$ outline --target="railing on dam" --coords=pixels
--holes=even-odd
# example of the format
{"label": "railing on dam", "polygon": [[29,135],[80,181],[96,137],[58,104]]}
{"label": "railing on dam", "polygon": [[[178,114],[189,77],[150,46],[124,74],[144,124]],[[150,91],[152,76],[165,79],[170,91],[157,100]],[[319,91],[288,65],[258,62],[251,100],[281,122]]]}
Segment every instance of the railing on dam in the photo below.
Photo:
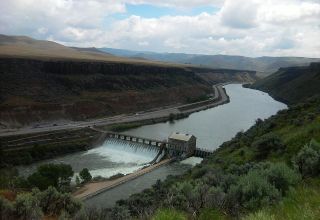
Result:
{"label": "railing on dam", "polygon": [[151,139],[140,137],[129,135],[117,133],[111,132],[107,132],[106,135],[106,137],[120,139],[120,140],[124,140],[132,142],[141,143],[150,145],[159,147],[163,144],[165,145],[168,143],[164,141],[154,140],[156,139]]}
{"label": "railing on dam", "polygon": [[[170,155],[175,156],[183,155],[187,157],[188,156],[193,156],[184,154],[187,150],[185,147],[179,146],[175,146],[171,144],[166,141],[162,141],[158,140],[135,136],[124,134],[112,132],[105,132],[104,138],[113,138],[126,141],[138,143],[158,147],[160,148],[158,149],[165,148]],[[212,154],[213,152],[206,149],[198,148],[197,147],[194,153],[194,156],[204,158]]]}

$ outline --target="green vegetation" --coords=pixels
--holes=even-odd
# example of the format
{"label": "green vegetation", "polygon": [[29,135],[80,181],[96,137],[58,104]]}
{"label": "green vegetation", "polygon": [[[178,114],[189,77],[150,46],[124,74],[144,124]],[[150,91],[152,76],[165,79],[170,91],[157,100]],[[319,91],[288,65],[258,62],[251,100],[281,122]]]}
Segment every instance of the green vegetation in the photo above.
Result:
{"label": "green vegetation", "polygon": [[320,62],[316,63],[311,63],[310,66],[300,67],[295,67],[281,68],[275,73],[263,79],[259,80],[249,87],[262,90],[267,92],[277,99],[278,99],[290,104],[296,104],[305,100],[306,97],[310,97],[316,94],[320,94]]}
{"label": "green vegetation", "polygon": [[36,189],[35,189],[28,193],[23,193],[18,195],[14,202],[11,202],[4,198],[0,196],[0,209],[1,219],[41,219],[45,215],[47,216],[58,217],[62,215],[68,217],[68,218],[72,217],[80,210],[82,206],[80,202],[72,198],[71,194],[58,192],[54,187],[50,187],[42,192]]}
{"label": "green vegetation", "polygon": [[[70,165],[60,164],[46,164],[39,166],[35,172],[26,178],[19,176],[17,170],[13,168],[4,168],[0,174],[0,189],[4,190],[0,194],[0,213],[1,219],[40,219],[44,216],[48,216],[57,217],[62,216],[66,219],[69,219],[79,212],[82,206],[81,202],[75,199],[68,193],[72,191],[71,183],[71,179],[74,173]],[[92,175],[84,169],[83,175],[88,182],[91,176]]]}
{"label": "green vegetation", "polygon": [[152,219],[153,220],[187,220],[187,216],[183,213],[179,212],[175,210],[165,209],[161,209],[157,211]]}
{"label": "green vegetation", "polygon": [[80,172],[79,175],[82,180],[83,184],[84,183],[88,182],[92,180],[92,177],[88,169],[87,168],[83,168]]}
{"label": "green vegetation", "polygon": [[283,219],[294,220],[315,220],[319,219],[320,214],[320,210],[319,206],[320,202],[320,184],[319,180],[315,181],[309,179],[302,184],[296,187],[296,189],[291,191],[286,198],[285,198],[279,203],[270,207],[262,209],[243,218],[243,220],[279,220]]}
{"label": "green vegetation", "polygon": [[42,190],[46,190],[49,186],[53,186],[63,191],[67,191],[67,189],[66,188],[70,186],[71,179],[74,173],[71,166],[70,165],[60,164],[45,164],[38,167],[36,172],[29,176],[27,179],[30,185],[38,188]]}
{"label": "green vegetation", "polygon": [[[116,209],[124,213],[129,213],[131,218],[146,219],[176,218],[215,219],[222,219],[253,218],[268,219],[278,207],[282,207],[273,219],[287,219],[282,216],[293,216],[293,204],[297,205],[300,200],[305,201],[306,210],[304,214],[310,219],[316,219],[319,212],[319,199],[315,199],[306,193],[310,190],[315,191],[316,195],[320,194],[320,189],[311,183],[320,181],[319,176],[320,107],[320,98],[312,98],[306,102],[281,111],[276,115],[264,120],[257,120],[254,126],[245,132],[240,132],[231,140],[225,143],[212,155],[183,176],[169,177],[164,181],[159,181],[150,189],[146,189],[141,193],[132,195],[129,199],[118,201]],[[113,213],[114,209],[109,210],[95,210],[95,213]]]}
{"label": "green vegetation", "polygon": [[107,126],[107,129],[111,131],[118,132],[120,132],[135,128],[136,128],[141,126],[145,124],[141,122],[135,122],[133,123],[128,123],[116,124],[109,126]]}
{"label": "green vegetation", "polygon": [[[164,181],[159,181],[149,189],[131,196],[127,199],[118,201],[115,207],[110,209],[98,209],[94,208],[82,209],[71,201],[67,200],[72,205],[68,208],[59,206],[64,199],[53,200],[49,204],[55,204],[60,208],[54,211],[43,204],[41,201],[50,201],[50,198],[61,198],[57,196],[48,197],[44,195],[52,195],[54,190],[62,194],[69,190],[71,170],[69,166],[60,166],[48,165],[38,168],[37,172],[26,179],[17,176],[16,171],[8,169],[0,175],[1,189],[11,189],[25,188],[28,192],[17,196],[13,203],[3,199],[0,200],[0,210],[7,216],[15,216],[15,218],[38,218],[43,215],[61,216],[68,218],[92,220],[107,219],[242,219],[246,220],[257,219],[294,219],[318,219],[320,212],[320,168],[320,97],[312,97],[304,102],[293,106],[286,110],[279,111],[277,115],[265,120],[258,119],[254,125],[245,132],[240,132],[231,140],[223,144],[211,156],[182,176],[169,177]],[[80,174],[82,181],[89,181],[91,175],[85,168]],[[34,186],[40,187],[42,198],[39,194],[39,190],[29,191]],[[37,207],[31,210],[31,206]]]}
{"label": "green vegetation", "polygon": [[152,119],[143,120],[135,122],[122,123],[105,126],[103,126],[100,128],[107,130],[109,130],[115,132],[122,132],[131,129],[139,127],[145,125],[153,124],[163,122],[169,121],[170,122],[174,122],[174,120],[177,120],[185,118],[189,116],[189,114],[184,113],[180,113],[176,114],[172,113],[167,117],[164,117]]}

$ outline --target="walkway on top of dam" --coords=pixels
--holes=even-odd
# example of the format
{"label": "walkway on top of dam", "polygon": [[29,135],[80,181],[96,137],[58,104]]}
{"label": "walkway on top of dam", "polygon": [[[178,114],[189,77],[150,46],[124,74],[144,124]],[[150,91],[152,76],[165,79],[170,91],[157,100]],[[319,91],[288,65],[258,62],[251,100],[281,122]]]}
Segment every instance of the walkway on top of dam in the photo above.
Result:
{"label": "walkway on top of dam", "polygon": [[[102,130],[98,128],[92,127],[91,129],[102,133],[101,137],[97,141],[94,145],[99,145],[103,143],[107,138],[115,138],[117,139],[135,143],[147,144],[148,145],[159,147],[163,146],[168,149],[174,149],[178,151],[182,151],[186,150],[180,147],[174,146],[171,144],[167,142],[167,140],[160,141],[160,140],[146,138],[144,137],[138,137],[136,136],[119,133],[107,131]],[[204,148],[198,148],[197,146],[193,156],[200,157],[204,158],[211,155],[214,152]]]}

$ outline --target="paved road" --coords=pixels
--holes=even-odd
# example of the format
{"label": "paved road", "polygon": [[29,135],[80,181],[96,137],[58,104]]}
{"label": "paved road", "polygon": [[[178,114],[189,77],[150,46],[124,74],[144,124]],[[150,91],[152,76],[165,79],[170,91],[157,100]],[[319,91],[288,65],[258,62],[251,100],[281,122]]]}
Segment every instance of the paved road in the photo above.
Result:
{"label": "paved road", "polygon": [[47,132],[68,129],[80,128],[84,128],[90,126],[102,126],[109,125],[117,123],[122,123],[140,121],[149,119],[153,119],[165,117],[169,116],[171,114],[186,113],[190,113],[208,108],[209,107],[214,107],[222,104],[228,102],[228,97],[223,88],[222,85],[216,85],[212,87],[214,88],[215,94],[221,97],[218,101],[204,106],[197,107],[182,111],[178,109],[182,107],[187,105],[166,108],[153,111],[148,111],[135,114],[126,114],[103,118],[99,119],[95,119],[86,121],[80,121],[61,124],[54,124],[56,125],[51,124],[44,126],[35,128],[33,127],[26,127],[19,129],[4,130],[4,129],[0,130],[0,136],[7,136],[16,135],[37,133],[42,132]]}

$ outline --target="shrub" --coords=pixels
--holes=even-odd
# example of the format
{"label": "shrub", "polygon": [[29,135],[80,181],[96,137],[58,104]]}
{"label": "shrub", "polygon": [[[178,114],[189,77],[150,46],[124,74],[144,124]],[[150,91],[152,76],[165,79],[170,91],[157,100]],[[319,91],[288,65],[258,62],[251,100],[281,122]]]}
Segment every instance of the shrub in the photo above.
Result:
{"label": "shrub", "polygon": [[50,186],[47,190],[41,192],[38,190],[33,190],[33,194],[39,201],[39,205],[42,209],[42,210],[46,215],[53,216],[58,216],[62,214],[63,213],[66,215],[71,216],[71,217],[75,215],[75,213],[81,209],[81,203],[73,198],[70,194],[58,192],[54,187]]}
{"label": "shrub", "polygon": [[272,133],[270,133],[260,137],[259,139],[252,143],[252,147],[256,150],[256,158],[259,159],[263,159],[267,157],[271,151],[282,150],[284,147],[284,145],[281,140],[278,136]]}
{"label": "shrub", "polygon": [[40,207],[39,206],[39,202],[37,198],[33,196],[29,193],[24,193],[26,194],[22,194],[18,195],[14,204],[15,214],[18,218],[19,219],[25,219],[23,220],[31,219],[35,220],[40,219],[43,215],[43,214]]}
{"label": "shrub", "polygon": [[210,188],[207,192],[205,196],[205,202],[204,206],[207,208],[213,208],[220,209],[218,210],[225,208],[223,207],[226,199],[226,193],[220,188],[214,187],[210,187]]}
{"label": "shrub", "polygon": [[320,151],[316,149],[315,148],[312,144],[310,144],[304,146],[293,160],[293,162],[295,166],[299,171],[302,175],[303,177],[319,175],[320,171]]}
{"label": "shrub", "polygon": [[0,197],[0,219],[12,219],[13,217],[14,210],[12,204],[6,199],[1,196]]}
{"label": "shrub", "polygon": [[282,163],[276,163],[274,164],[270,164],[269,168],[265,170],[264,174],[267,178],[269,182],[273,185],[280,191],[282,195],[285,195],[289,188],[297,184],[300,179],[300,175],[293,170],[289,168],[286,164]]}
{"label": "shrub", "polygon": [[111,219],[116,220],[125,220],[130,219],[130,214],[128,209],[124,206],[115,206],[112,210],[111,215]]}
{"label": "shrub", "polygon": [[249,172],[245,175],[240,178],[237,184],[233,185],[230,189],[229,198],[235,199],[240,205],[247,209],[252,210],[259,208],[265,205],[268,205],[280,199],[280,194],[278,190],[272,185],[268,182],[267,178],[261,175],[259,171],[255,170]]}

